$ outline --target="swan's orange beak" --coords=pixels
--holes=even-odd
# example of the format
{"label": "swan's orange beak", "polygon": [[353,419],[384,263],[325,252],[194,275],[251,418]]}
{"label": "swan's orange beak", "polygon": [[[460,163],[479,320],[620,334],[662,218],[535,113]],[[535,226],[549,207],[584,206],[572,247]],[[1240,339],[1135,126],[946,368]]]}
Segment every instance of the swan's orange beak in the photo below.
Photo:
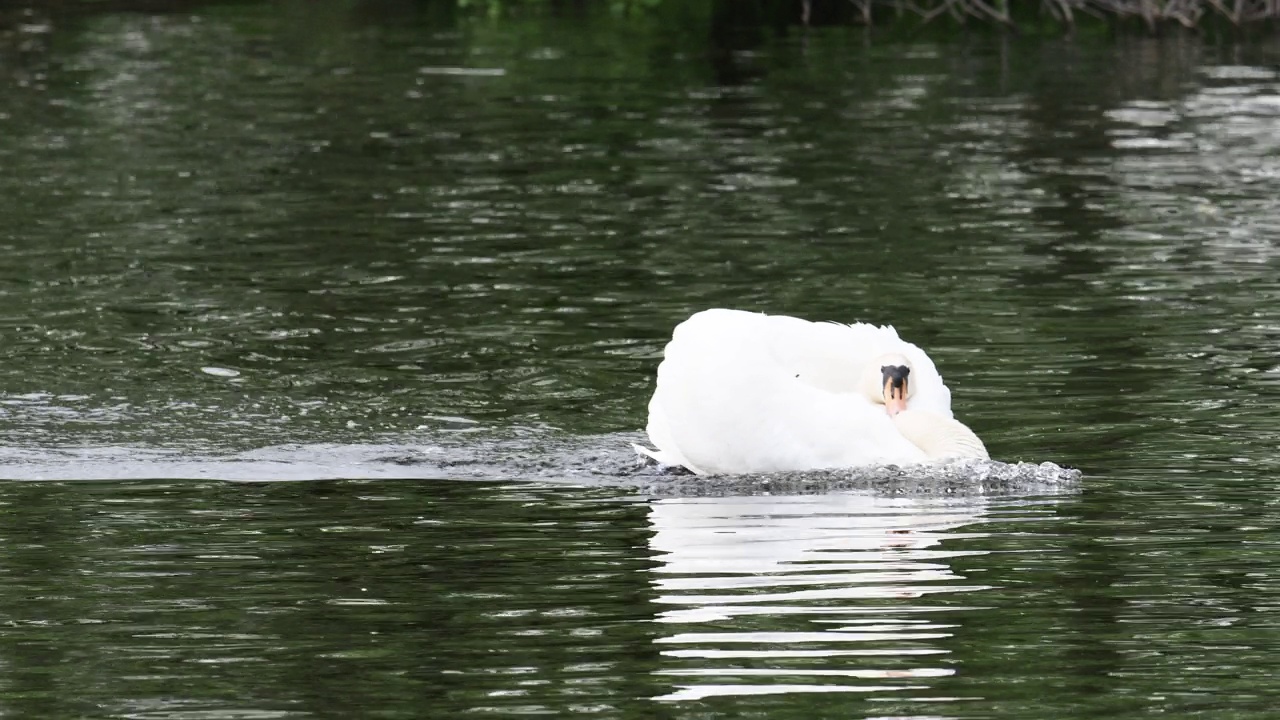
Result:
{"label": "swan's orange beak", "polygon": [[905,397],[895,397],[891,399],[886,399],[886,408],[889,415],[891,418],[907,408],[907,403]]}
{"label": "swan's orange beak", "polygon": [[882,366],[883,386],[882,393],[888,415],[892,417],[907,408],[908,385],[909,367],[899,366]]}

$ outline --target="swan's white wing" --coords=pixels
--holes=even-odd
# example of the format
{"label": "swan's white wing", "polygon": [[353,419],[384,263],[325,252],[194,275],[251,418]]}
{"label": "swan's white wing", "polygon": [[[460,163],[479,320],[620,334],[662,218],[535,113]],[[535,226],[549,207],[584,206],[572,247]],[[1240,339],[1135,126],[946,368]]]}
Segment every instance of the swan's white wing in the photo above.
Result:
{"label": "swan's white wing", "polygon": [[667,414],[672,445],[655,444],[695,472],[761,472],[850,466],[874,462],[905,462],[925,459],[925,455],[898,432],[885,412],[857,394],[826,394],[796,381],[789,387],[768,376],[722,371],[712,376],[691,374],[666,377],[660,402]]}
{"label": "swan's white wing", "polygon": [[903,437],[882,409],[854,391],[864,366],[886,352],[904,353],[913,364],[911,405],[950,417],[949,395],[929,358],[917,347],[899,339],[893,328],[812,323],[794,318],[726,310],[710,310],[696,314],[676,328],[658,371],[657,389],[650,404],[649,436],[666,458],[678,458],[694,472],[757,472],[849,466],[877,462],[906,462],[926,459],[922,451]]}

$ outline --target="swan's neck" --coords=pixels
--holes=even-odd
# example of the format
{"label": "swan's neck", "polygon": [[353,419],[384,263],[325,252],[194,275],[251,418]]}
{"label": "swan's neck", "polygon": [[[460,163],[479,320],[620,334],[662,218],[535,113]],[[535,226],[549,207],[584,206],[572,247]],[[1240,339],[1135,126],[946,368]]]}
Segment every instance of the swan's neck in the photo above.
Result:
{"label": "swan's neck", "polygon": [[918,447],[931,459],[962,458],[990,458],[981,440],[966,426],[958,421],[928,411],[907,409],[893,416],[893,422],[901,434]]}

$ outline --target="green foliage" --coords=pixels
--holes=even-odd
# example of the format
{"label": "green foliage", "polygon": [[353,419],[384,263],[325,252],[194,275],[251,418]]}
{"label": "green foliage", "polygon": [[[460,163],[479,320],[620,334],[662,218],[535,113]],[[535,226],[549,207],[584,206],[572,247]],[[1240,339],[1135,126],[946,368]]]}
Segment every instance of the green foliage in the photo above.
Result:
{"label": "green foliage", "polygon": [[[458,8],[492,18],[497,18],[514,13],[526,11],[543,11],[565,4],[556,0],[457,0]],[[630,16],[654,9],[666,0],[608,0],[602,4],[610,14],[617,16]]]}
{"label": "green foliage", "polygon": [[1219,21],[1238,26],[1253,22],[1280,19],[1280,5],[1271,0],[1237,0],[1226,4],[1217,0],[1045,0],[1015,3],[1005,0],[791,0],[579,0],[456,0],[458,9],[491,18],[549,10],[604,11],[619,18],[652,15],[652,11],[675,6],[696,6],[704,16],[718,11],[773,21],[781,19],[788,24],[846,25],[851,24],[895,25],[904,22],[914,25],[940,24],[951,27],[972,22],[1033,31],[1039,26],[1074,27],[1080,24],[1136,23],[1152,31],[1165,24],[1191,27]]}

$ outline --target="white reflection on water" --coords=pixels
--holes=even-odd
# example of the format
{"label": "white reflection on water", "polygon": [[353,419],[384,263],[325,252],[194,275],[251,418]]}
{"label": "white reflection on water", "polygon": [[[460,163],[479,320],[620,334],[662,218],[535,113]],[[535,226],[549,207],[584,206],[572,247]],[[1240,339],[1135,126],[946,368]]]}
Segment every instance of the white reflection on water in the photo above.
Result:
{"label": "white reflection on water", "polygon": [[854,494],[667,499],[651,504],[652,548],[661,564],[654,568],[658,622],[670,626],[672,632],[658,639],[665,662],[657,674],[679,678],[673,690],[656,700],[695,700],[709,697],[814,692],[885,693],[929,689],[922,681],[954,674],[944,661],[955,626],[936,613],[961,607],[930,602],[930,596],[987,589],[954,573],[948,564],[952,558],[984,552],[943,549],[943,540],[985,536],[955,531],[982,519],[988,504],[983,498],[923,499]]}

